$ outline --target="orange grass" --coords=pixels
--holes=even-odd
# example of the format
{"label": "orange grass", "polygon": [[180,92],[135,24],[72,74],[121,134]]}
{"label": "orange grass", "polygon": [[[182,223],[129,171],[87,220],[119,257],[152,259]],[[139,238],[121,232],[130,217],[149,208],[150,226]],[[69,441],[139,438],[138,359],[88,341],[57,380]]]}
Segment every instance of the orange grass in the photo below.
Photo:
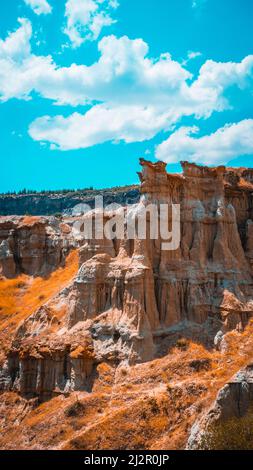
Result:
{"label": "orange grass", "polygon": [[41,219],[40,217],[36,216],[25,216],[20,223],[20,225],[30,226],[40,221]]}
{"label": "orange grass", "polygon": [[[10,422],[6,429],[6,422],[0,441],[0,449],[15,446],[35,449],[37,444],[44,448],[79,449],[111,449],[115,448],[144,449],[158,449],[162,448],[179,449],[184,447],[192,425],[201,414],[210,407],[219,389],[242,367],[253,360],[253,348],[252,341],[253,325],[251,321],[243,333],[232,332],[225,335],[228,347],[225,353],[207,350],[203,345],[188,341],[188,347],[186,351],[176,348],[166,356],[147,363],[140,364],[127,368],[127,374],[118,372],[115,367],[105,363],[99,364],[91,393],[77,392],[65,397],[54,398],[36,408],[27,411],[18,428]],[[210,369],[197,371],[188,366],[192,360],[211,359]],[[82,403],[84,412],[71,417],[64,411],[78,400]],[[18,414],[18,405],[9,402],[8,409],[11,414],[15,408]],[[27,435],[31,438],[28,444]]]}
{"label": "orange grass", "polygon": [[[18,414],[21,404],[12,402],[6,404],[9,423],[4,420],[0,437],[0,448],[17,447],[22,448],[36,448],[87,449],[110,449],[119,448],[139,449],[184,448],[192,425],[199,416],[210,407],[219,389],[241,368],[253,361],[253,321],[250,321],[243,333],[233,331],[226,334],[227,352],[207,350],[203,344],[187,340],[187,350],[176,347],[165,356],[157,359],[120,370],[106,363],[98,364],[91,393],[77,392],[65,397],[56,397],[34,409],[26,410],[18,428],[14,419],[14,411]],[[47,279],[35,279],[24,276],[14,280],[3,280],[0,284],[0,303],[2,307],[0,314],[0,328],[27,316],[61,289],[71,280],[78,268],[77,252],[72,252],[67,259],[66,267],[58,269]],[[70,418],[65,411],[78,400],[82,402],[84,413]],[[210,359],[210,368],[197,371],[190,366],[192,360]],[[79,347],[71,353],[76,357],[82,356],[84,349]],[[0,398],[7,400],[10,395],[6,394]],[[13,415],[13,421],[8,415]]]}
{"label": "orange grass", "polygon": [[46,278],[37,277],[37,278],[30,277],[26,275],[22,275],[15,279],[10,279],[0,278],[0,329],[2,330],[7,327],[10,321],[15,324],[31,315],[37,309],[48,301],[51,297],[55,295],[68,284],[78,271],[78,251],[74,249],[68,256],[64,267],[60,267]]}

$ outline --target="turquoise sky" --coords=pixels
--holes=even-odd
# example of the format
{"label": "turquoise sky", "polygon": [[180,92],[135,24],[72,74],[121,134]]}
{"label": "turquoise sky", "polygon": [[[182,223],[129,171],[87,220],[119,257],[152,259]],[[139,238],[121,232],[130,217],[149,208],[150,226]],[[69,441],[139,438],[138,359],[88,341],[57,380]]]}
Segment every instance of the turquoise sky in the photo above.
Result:
{"label": "turquoise sky", "polygon": [[[0,192],[25,188],[35,189],[82,188],[92,186],[99,188],[128,184],[137,182],[138,160],[141,156],[154,160],[160,155],[169,163],[168,169],[178,171],[178,161],[186,156],[201,163],[200,151],[207,152],[209,160],[203,158],[203,163],[224,163],[236,166],[252,166],[253,142],[252,70],[251,55],[253,51],[253,1],[247,0],[118,0],[118,7],[109,6],[103,13],[116,22],[102,28],[98,37],[90,37],[85,24],[76,26],[83,44],[76,45],[66,31],[66,0],[47,0],[52,9],[52,13],[38,14],[23,0],[6,1],[0,17],[0,105],[1,167]],[[146,130],[132,128],[132,118],[135,102],[145,110],[153,108],[148,120],[152,122],[153,111],[158,121],[159,114],[168,111],[171,102],[177,113],[177,84],[170,88],[171,97],[166,105],[158,104],[165,83],[167,88],[169,79],[158,71],[149,87],[150,75],[146,77],[142,99],[142,85],[135,88],[136,73],[143,84],[142,70],[138,63],[138,72],[132,65],[131,50],[127,56],[126,72],[113,81],[101,72],[96,72],[90,93],[90,101],[82,101],[82,93],[86,93],[86,81],[78,97],[79,103],[57,103],[53,96],[47,97],[44,89],[52,90],[52,82],[42,65],[40,76],[34,79],[30,64],[28,90],[25,97],[16,85],[25,80],[24,68],[31,55],[42,57],[51,55],[56,67],[62,71],[63,67],[69,68],[73,64],[91,66],[99,60],[98,45],[102,38],[112,35],[117,38],[127,36],[130,41],[140,38],[149,46],[150,67],[158,62],[161,53],[169,53],[176,63],[193,76],[185,81],[189,84],[197,79],[202,65],[210,59],[216,63],[241,63],[245,57],[251,56],[241,67],[232,66],[231,73],[228,65],[220,70],[211,89],[205,74],[205,95],[201,104],[206,109],[206,102],[213,93],[223,87],[219,101],[226,98],[226,105],[211,104],[209,112],[198,115],[195,95],[191,112],[180,111],[178,118],[170,118],[168,125],[164,122],[153,129],[151,124],[150,135],[145,136]],[[39,118],[47,116],[68,118],[75,112],[81,116],[100,103],[108,110],[121,113],[122,105],[131,122],[123,123],[123,131],[110,131],[114,137],[103,143],[103,136],[108,134],[107,117],[101,125],[97,117],[89,126],[100,126],[97,140],[102,143],[94,143],[90,136],[76,150],[77,133],[68,139],[69,149],[65,150],[52,138],[45,121],[32,127],[35,131],[29,131],[30,126]],[[24,59],[21,45],[13,52],[13,46],[5,46],[8,35],[22,27],[17,18],[29,19],[32,29],[30,40],[31,50]],[[188,139],[183,131],[183,138],[176,131],[185,127],[198,126],[199,131]],[[216,133],[219,129],[230,123],[237,124],[221,135]],[[169,140],[160,153],[156,150],[157,146],[174,134],[173,141]],[[74,85],[68,81],[66,87],[79,87],[78,82],[80,76],[78,71]],[[37,137],[42,130],[42,123],[45,138],[41,140]],[[76,132],[86,132],[84,122]],[[128,104],[128,92],[131,88],[131,97]],[[180,93],[180,108],[184,99]],[[50,129],[57,124],[50,121]],[[111,113],[108,117],[108,126],[112,117]],[[131,134],[130,143],[125,136]],[[217,160],[217,153],[220,149],[221,155]],[[213,132],[215,137],[207,139]],[[101,85],[96,84],[101,77]]]}

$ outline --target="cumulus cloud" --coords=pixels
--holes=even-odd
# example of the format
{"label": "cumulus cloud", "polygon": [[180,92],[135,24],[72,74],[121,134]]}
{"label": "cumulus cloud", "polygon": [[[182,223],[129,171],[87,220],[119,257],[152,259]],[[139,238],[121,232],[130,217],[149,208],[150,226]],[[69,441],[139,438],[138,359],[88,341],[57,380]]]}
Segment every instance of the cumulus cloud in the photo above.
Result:
{"label": "cumulus cloud", "polygon": [[40,78],[43,70],[48,71],[51,66],[51,57],[41,57],[33,55],[31,51],[30,41],[32,33],[32,27],[30,21],[21,17],[19,20],[20,26],[15,32],[9,34],[5,41],[0,40],[0,101],[6,101],[11,98],[28,99],[33,89],[36,89],[36,84]]}
{"label": "cumulus cloud", "polygon": [[209,135],[206,135],[198,138],[194,136],[200,130],[196,127],[182,127],[175,132],[166,140],[156,147],[156,156],[158,159],[168,163],[175,163],[181,160],[187,160],[192,162],[213,165],[225,164],[239,156],[244,155],[253,155],[253,119],[246,119],[236,123],[228,124]]}
{"label": "cumulus cloud", "polygon": [[163,128],[167,126],[167,117],[166,113],[161,114],[152,108],[144,108],[136,106],[121,106],[109,108],[102,105],[96,105],[83,115],[79,113],[74,113],[68,117],[58,116],[54,117],[46,116],[35,120],[31,125],[29,129],[30,136],[35,140],[42,142],[46,141],[51,143],[55,149],[67,150],[85,148],[109,141],[124,141],[127,143],[144,141],[151,138]]}
{"label": "cumulus cloud", "polygon": [[30,55],[31,51],[30,41],[32,33],[32,27],[30,21],[23,18],[19,18],[18,21],[20,23],[20,27],[14,32],[9,34],[5,41],[0,39],[0,60],[12,61],[17,63],[21,63],[23,59],[24,59]]}
{"label": "cumulus cloud", "polygon": [[[5,101],[11,98],[28,99],[35,92],[59,105],[63,104],[72,106],[83,105],[92,107],[85,114],[75,113],[66,118],[61,116],[43,117],[33,123],[30,129],[30,133],[34,139],[52,143],[63,149],[82,148],[109,140],[116,141],[123,140],[127,142],[140,141],[154,137],[159,131],[167,131],[184,116],[193,116],[197,118],[207,118],[215,111],[222,111],[230,106],[224,96],[224,91],[231,86],[235,85],[241,88],[252,86],[253,72],[253,55],[246,57],[239,63],[232,62],[220,63],[209,60],[200,68],[199,74],[195,80],[189,71],[167,53],[155,58],[149,57],[149,46],[141,39],[130,40],[126,35],[120,38],[113,36],[104,37],[98,44],[100,58],[90,66],[73,64],[69,67],[59,67],[50,56],[37,56],[32,53],[30,45],[32,30],[31,23],[25,19],[21,19],[19,28],[0,43],[0,100]],[[113,119],[113,115],[117,116],[117,121]]]}
{"label": "cumulus cloud", "polygon": [[64,30],[65,34],[68,35],[73,47],[79,47],[84,42],[97,40],[100,35],[103,28],[111,25],[117,21],[112,16],[113,11],[118,8],[119,5],[117,0],[67,0],[66,4],[65,15],[67,19],[66,27]]}
{"label": "cumulus cloud", "polygon": [[35,14],[39,15],[44,14],[49,14],[52,12],[52,8],[50,4],[49,4],[47,0],[24,0],[26,4],[27,5],[31,7]]}
{"label": "cumulus cloud", "polygon": [[102,40],[99,46],[101,53],[101,59],[92,66],[87,68],[74,67],[55,71],[59,78],[55,81],[54,73],[48,83],[40,88],[44,96],[57,97],[58,101],[67,101],[78,102],[81,96],[85,102],[100,101],[102,105],[94,107],[84,115],[78,114],[64,118],[60,116],[40,118],[31,126],[30,133],[35,140],[41,140],[53,143],[60,149],[83,148],[109,140],[131,142],[152,139],[158,132],[169,130],[182,116],[193,115],[198,118],[210,116],[214,110],[221,111],[230,105],[223,96],[224,89],[236,84],[243,87],[251,84],[253,64],[253,57],[249,56],[239,64],[234,63],[220,64],[210,61],[201,68],[198,78],[192,82],[190,73],[180,66],[180,64],[171,60],[170,56],[165,55],[156,60],[147,59],[148,47],[142,40],[131,41],[127,38],[117,39],[113,36]]}

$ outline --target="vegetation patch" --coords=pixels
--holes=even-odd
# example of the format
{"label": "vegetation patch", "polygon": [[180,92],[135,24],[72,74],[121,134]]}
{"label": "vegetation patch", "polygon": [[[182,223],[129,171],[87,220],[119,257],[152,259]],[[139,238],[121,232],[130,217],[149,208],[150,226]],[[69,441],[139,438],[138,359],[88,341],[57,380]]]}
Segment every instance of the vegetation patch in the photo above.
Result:
{"label": "vegetation patch", "polygon": [[65,416],[68,417],[76,417],[82,415],[84,415],[83,414],[85,410],[85,405],[78,400],[77,400],[66,408],[64,412]]}
{"label": "vegetation patch", "polygon": [[246,415],[240,418],[234,417],[223,422],[215,423],[209,426],[207,431],[202,438],[199,445],[199,450],[253,450],[253,408]]}

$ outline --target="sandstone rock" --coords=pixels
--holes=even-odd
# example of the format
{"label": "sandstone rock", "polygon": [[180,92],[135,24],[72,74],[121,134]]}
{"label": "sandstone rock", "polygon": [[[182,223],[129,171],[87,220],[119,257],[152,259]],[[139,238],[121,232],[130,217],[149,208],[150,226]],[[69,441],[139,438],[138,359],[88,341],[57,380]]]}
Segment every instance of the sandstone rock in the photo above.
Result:
{"label": "sandstone rock", "polygon": [[[251,172],[223,168],[209,168],[183,162],[183,173],[178,175],[167,173],[163,162],[153,163],[141,159],[141,200],[131,207],[131,215],[140,214],[150,203],[154,203],[160,217],[162,204],[167,203],[181,204],[180,224],[181,238],[179,247],[171,251],[161,250],[164,239],[160,232],[156,241],[149,236],[145,239],[128,239],[125,231],[124,239],[109,240],[92,238],[85,240],[69,231],[66,226],[71,227],[76,219],[65,219],[64,227],[54,220],[40,219],[32,222],[11,220],[7,229],[5,219],[2,231],[2,240],[15,241],[13,254],[17,270],[35,275],[49,271],[61,263],[69,246],[80,245],[79,271],[72,283],[52,300],[54,306],[49,302],[23,323],[18,330],[12,346],[17,352],[14,363],[18,362],[19,378],[16,386],[11,379],[13,367],[7,362],[3,372],[4,382],[16,387],[24,393],[53,393],[56,388],[61,391],[86,388],[91,365],[83,358],[72,358],[66,348],[72,348],[77,338],[89,337],[92,344],[94,365],[105,360],[114,364],[125,362],[132,364],[149,360],[155,356],[159,338],[175,334],[175,329],[187,325],[189,337],[197,324],[203,327],[202,341],[205,345],[205,338],[219,346],[223,334],[230,329],[243,330],[253,312],[251,245],[251,197],[252,191]],[[23,360],[19,353],[28,341],[39,345],[42,340],[50,342],[50,359],[44,356],[34,357],[29,353]],[[66,314],[58,322],[53,312],[56,305],[63,302],[66,307]],[[117,211],[112,209],[103,217],[104,224],[113,219]],[[9,252],[5,241],[3,250],[7,260]],[[151,223],[150,213],[145,221],[149,230]],[[83,223],[87,223],[87,217],[95,217],[92,212],[84,217]],[[64,371],[66,367],[72,371],[64,378]],[[42,368],[49,377],[40,378]],[[167,223],[171,223],[170,212]]]}
{"label": "sandstone rock", "polygon": [[65,258],[69,251],[74,245],[71,235],[57,219],[51,218],[27,217],[0,217],[0,272],[3,276],[12,278],[16,275],[22,273],[34,276],[43,276],[48,274],[64,263]]}
{"label": "sandstone rock", "polygon": [[0,247],[0,275],[2,275],[5,277],[11,278],[15,277],[16,273],[16,265],[14,260],[14,256],[10,246],[10,243],[8,239],[6,239],[1,242]]}
{"label": "sandstone rock", "polygon": [[[51,333],[50,339],[46,336],[40,335],[43,326],[39,332],[34,324],[33,334],[30,336],[26,334],[24,328],[20,327],[15,340],[2,368],[0,376],[0,389],[18,391],[23,397],[30,398],[37,397],[42,401],[46,400],[57,394],[66,393],[77,390],[87,390],[90,384],[89,380],[93,371],[95,359],[91,337],[85,332],[81,332],[77,338],[66,334],[64,338],[56,337]],[[33,336],[37,336],[36,340]]]}

